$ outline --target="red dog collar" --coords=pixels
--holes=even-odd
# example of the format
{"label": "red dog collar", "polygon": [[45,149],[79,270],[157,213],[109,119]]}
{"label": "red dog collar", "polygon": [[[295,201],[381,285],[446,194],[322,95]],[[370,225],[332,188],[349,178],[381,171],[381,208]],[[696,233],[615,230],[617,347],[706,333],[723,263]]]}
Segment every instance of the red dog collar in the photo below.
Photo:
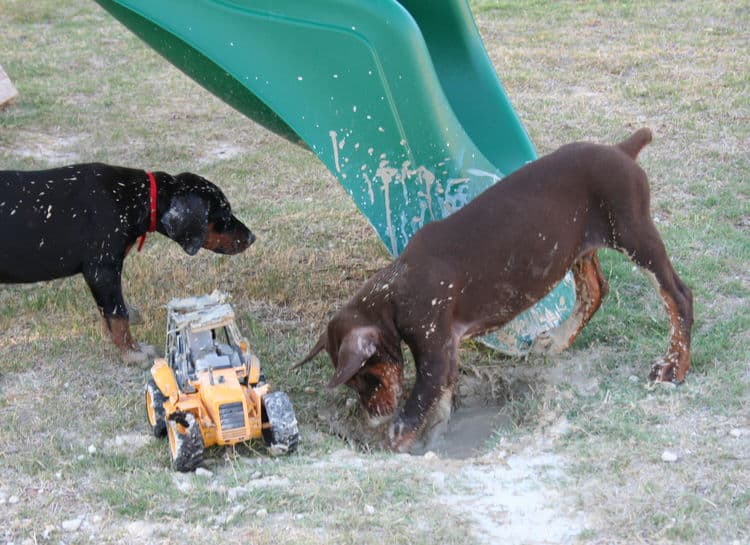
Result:
{"label": "red dog collar", "polygon": [[146,238],[148,232],[153,232],[156,230],[157,208],[157,189],[155,175],[151,172],[147,172],[146,175],[150,184],[150,223],[147,233],[144,233],[140,238],[139,244],[137,250],[140,252]]}

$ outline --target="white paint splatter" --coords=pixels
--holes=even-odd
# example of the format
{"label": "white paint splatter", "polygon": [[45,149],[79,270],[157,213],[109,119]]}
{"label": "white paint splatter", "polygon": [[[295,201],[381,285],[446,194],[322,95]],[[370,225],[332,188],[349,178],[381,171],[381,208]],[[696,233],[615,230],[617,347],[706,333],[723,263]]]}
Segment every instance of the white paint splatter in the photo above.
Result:
{"label": "white paint splatter", "polygon": [[332,130],[328,132],[331,139],[334,155],[334,161],[335,167],[337,172],[340,173],[341,171],[339,160],[339,149],[337,143],[337,135],[336,131]]}
{"label": "white paint splatter", "polygon": [[389,166],[388,160],[382,160],[376,172],[376,178],[380,178],[383,183],[383,188],[386,212],[386,228],[391,244],[391,254],[397,255],[397,244],[395,232],[393,228],[392,217],[392,213],[390,199],[390,186],[398,174],[398,170]]}
{"label": "white paint splatter", "polygon": [[472,176],[481,177],[487,177],[492,179],[494,183],[502,179],[503,175],[502,173],[498,174],[485,171],[480,169],[474,168],[469,168],[466,172]]}

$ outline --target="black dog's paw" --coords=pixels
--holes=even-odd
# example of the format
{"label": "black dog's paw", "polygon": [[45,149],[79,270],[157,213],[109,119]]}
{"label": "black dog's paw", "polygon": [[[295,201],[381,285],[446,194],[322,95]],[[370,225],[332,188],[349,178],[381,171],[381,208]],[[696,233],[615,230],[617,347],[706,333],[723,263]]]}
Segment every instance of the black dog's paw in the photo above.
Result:
{"label": "black dog's paw", "polygon": [[152,358],[149,353],[140,349],[138,350],[128,350],[121,353],[121,359],[127,366],[136,366],[142,368],[146,368],[151,362]]}

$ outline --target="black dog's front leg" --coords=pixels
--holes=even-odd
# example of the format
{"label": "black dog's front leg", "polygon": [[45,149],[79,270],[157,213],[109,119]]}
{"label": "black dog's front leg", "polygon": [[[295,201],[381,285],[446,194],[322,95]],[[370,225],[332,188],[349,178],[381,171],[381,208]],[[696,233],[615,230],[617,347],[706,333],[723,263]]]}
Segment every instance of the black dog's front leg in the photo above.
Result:
{"label": "black dog's front leg", "polygon": [[138,351],[139,349],[130,332],[128,311],[122,294],[121,281],[121,274],[122,264],[112,263],[100,263],[95,266],[86,267],[83,271],[84,278],[101,312],[105,328],[113,341],[122,354],[133,351]]}
{"label": "black dog's front leg", "polygon": [[[430,415],[441,402],[451,403],[454,389],[458,378],[458,365],[455,340],[445,345],[439,346],[429,346],[424,349],[411,347],[415,359],[416,371],[416,378],[414,386],[410,395],[400,412],[391,425],[389,433],[389,447],[393,450],[399,452],[407,452],[415,440],[422,431]],[[441,338],[441,336],[434,334],[434,338]]]}

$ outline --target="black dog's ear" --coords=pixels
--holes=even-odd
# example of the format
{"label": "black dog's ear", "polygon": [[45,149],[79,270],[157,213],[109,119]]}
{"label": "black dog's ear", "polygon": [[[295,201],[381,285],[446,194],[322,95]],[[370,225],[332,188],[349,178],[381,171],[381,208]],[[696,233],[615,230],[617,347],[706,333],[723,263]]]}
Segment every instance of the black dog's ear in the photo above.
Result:
{"label": "black dog's ear", "polygon": [[205,200],[194,195],[179,195],[172,198],[169,209],[161,216],[161,222],[168,237],[181,245],[185,252],[194,256],[202,246],[206,238],[208,227],[208,205]]}
{"label": "black dog's ear", "polygon": [[333,388],[348,381],[364,366],[368,359],[376,353],[378,344],[380,339],[380,332],[378,328],[371,326],[355,328],[346,334],[338,350],[338,358],[336,369],[334,374],[327,387]]}

